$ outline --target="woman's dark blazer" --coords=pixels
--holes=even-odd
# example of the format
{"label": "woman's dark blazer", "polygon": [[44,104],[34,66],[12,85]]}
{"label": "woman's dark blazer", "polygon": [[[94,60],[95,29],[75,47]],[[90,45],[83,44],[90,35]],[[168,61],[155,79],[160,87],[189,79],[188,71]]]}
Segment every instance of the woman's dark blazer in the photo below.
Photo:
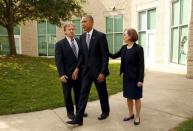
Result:
{"label": "woman's dark blazer", "polygon": [[[129,79],[133,80],[137,80],[137,82],[143,82],[144,80],[144,55],[143,48],[139,45],[135,43],[134,44],[131,50],[132,52],[131,51],[131,56],[132,57],[128,58],[130,62],[129,61],[128,67],[127,67],[129,71],[128,70],[129,74],[128,75]],[[123,45],[122,47],[117,53],[113,54],[109,53],[109,57],[115,59],[119,57],[121,57],[121,58],[120,75],[125,72],[125,54],[127,49],[127,45]]]}

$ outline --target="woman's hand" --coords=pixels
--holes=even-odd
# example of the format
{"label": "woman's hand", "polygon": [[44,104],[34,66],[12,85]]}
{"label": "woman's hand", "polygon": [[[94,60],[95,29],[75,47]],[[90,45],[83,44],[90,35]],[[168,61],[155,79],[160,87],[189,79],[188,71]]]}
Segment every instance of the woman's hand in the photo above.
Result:
{"label": "woman's hand", "polygon": [[142,82],[138,82],[137,85],[139,87],[143,87],[143,83]]}

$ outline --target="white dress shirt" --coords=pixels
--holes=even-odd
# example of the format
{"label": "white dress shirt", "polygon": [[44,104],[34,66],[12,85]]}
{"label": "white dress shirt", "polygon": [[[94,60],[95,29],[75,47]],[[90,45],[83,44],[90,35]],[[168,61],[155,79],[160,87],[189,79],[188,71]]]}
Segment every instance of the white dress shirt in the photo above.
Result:
{"label": "white dress shirt", "polygon": [[[75,38],[73,38],[74,40],[74,44],[76,48],[76,52],[78,56],[79,48],[77,42]],[[67,39],[72,49],[72,45],[71,38],[66,36]]]}
{"label": "white dress shirt", "polygon": [[91,39],[93,31],[93,29],[89,32],[87,32],[87,36],[89,34],[90,35],[90,39]]}

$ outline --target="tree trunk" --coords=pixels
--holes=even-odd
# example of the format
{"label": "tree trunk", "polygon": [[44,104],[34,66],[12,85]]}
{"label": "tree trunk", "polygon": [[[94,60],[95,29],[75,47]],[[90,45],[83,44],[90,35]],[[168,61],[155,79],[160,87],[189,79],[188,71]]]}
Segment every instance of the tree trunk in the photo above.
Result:
{"label": "tree trunk", "polygon": [[14,17],[13,6],[13,2],[12,0],[8,0],[7,3],[6,7],[7,11],[8,16],[7,14],[8,20],[7,24],[6,28],[7,26],[8,35],[9,43],[10,55],[16,55],[16,49],[14,35]]}
{"label": "tree trunk", "polygon": [[189,78],[193,79],[193,36],[192,38],[193,34],[193,1],[191,1],[191,12],[190,17],[189,28],[188,45],[189,43],[188,49],[187,64],[187,78]]}
{"label": "tree trunk", "polygon": [[9,24],[7,28],[8,34],[9,43],[10,55],[16,55],[17,53],[16,54],[16,49],[14,35],[14,28],[13,24]]}

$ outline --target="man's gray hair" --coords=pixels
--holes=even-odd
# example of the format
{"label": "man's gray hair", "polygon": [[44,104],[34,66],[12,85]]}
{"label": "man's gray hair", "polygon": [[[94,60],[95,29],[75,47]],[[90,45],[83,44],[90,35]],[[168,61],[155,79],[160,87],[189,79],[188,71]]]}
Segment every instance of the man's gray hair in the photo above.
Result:
{"label": "man's gray hair", "polygon": [[69,26],[71,26],[75,27],[75,24],[69,21],[65,22],[63,26],[64,30],[65,31],[67,30],[65,29]]}

